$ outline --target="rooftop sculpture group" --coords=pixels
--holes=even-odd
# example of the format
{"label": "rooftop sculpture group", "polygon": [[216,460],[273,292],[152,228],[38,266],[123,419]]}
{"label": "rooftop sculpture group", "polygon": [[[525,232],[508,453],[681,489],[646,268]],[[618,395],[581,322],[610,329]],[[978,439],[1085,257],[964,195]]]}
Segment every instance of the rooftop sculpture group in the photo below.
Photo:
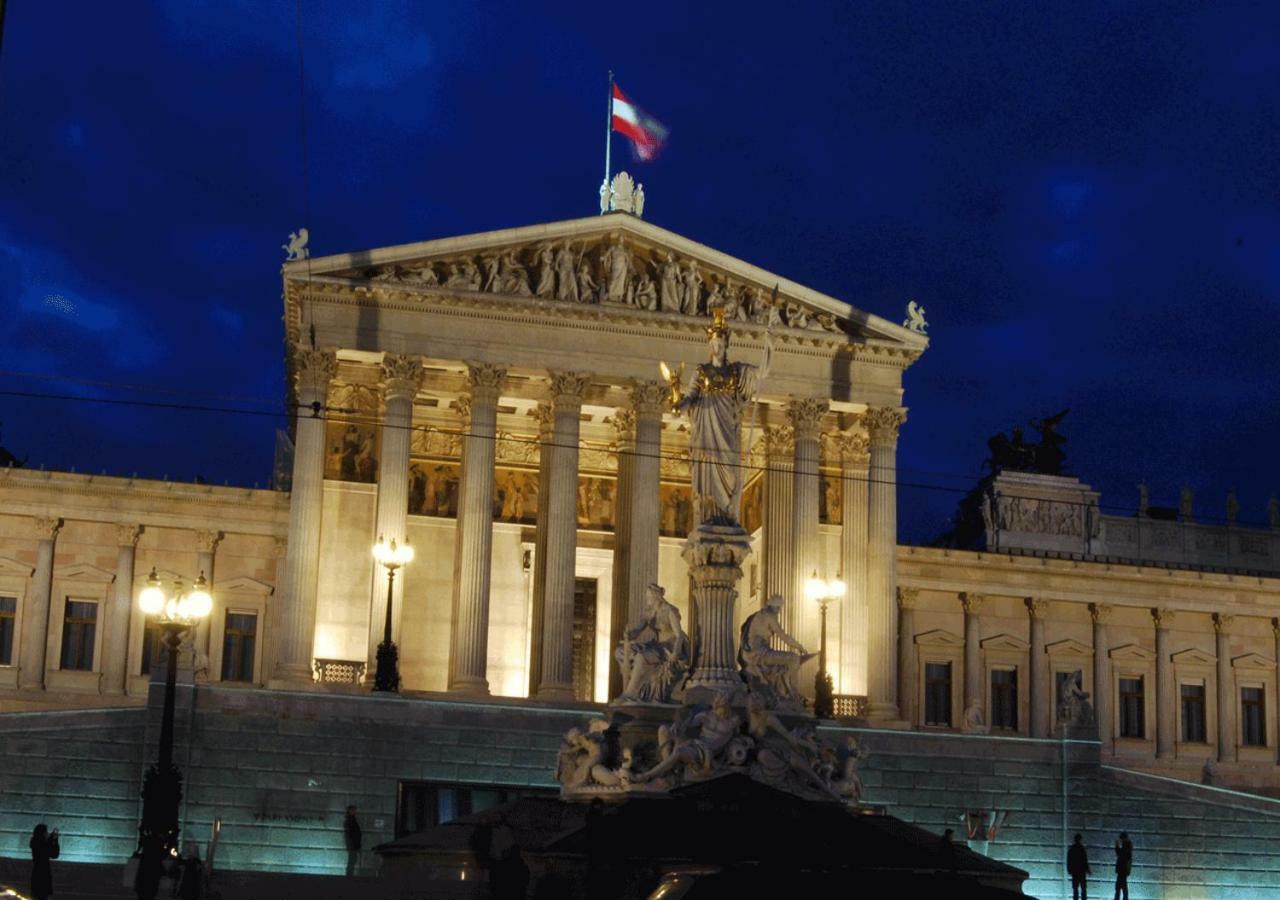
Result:
{"label": "rooftop sculpture group", "polygon": [[994,473],[1003,470],[1035,473],[1058,476],[1063,474],[1066,455],[1062,448],[1066,441],[1056,429],[1070,409],[1065,409],[1043,419],[1033,419],[1031,425],[1041,433],[1039,442],[1031,443],[1024,440],[1022,426],[1014,426],[1009,435],[998,433],[988,440],[990,456],[986,463]]}

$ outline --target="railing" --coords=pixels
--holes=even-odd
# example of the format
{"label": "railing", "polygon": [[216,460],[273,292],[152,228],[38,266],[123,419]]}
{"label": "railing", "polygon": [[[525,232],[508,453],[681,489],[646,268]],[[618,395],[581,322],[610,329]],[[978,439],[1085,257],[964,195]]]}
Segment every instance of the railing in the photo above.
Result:
{"label": "railing", "polygon": [[858,718],[864,716],[867,708],[867,697],[862,695],[844,695],[836,694],[833,698],[833,718]]}
{"label": "railing", "polygon": [[322,683],[359,684],[363,677],[366,663],[361,661],[330,659],[324,659],[316,658],[313,663],[315,680]]}

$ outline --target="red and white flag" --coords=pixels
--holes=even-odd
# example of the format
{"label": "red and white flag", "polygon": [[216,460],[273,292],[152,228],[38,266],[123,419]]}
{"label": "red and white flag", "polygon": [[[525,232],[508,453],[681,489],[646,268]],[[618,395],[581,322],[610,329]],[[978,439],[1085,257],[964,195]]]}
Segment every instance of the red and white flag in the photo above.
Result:
{"label": "red and white flag", "polygon": [[637,157],[644,161],[652,160],[662,147],[668,134],[668,129],[636,106],[620,89],[615,83],[612,87],[612,130],[624,135],[632,140]]}

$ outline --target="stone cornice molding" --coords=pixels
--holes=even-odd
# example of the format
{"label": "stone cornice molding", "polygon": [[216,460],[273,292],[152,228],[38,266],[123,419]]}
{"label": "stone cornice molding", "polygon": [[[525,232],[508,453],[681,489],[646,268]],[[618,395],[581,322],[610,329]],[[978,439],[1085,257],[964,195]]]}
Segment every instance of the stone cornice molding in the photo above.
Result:
{"label": "stone cornice molding", "polygon": [[650,418],[660,416],[667,408],[669,404],[669,387],[660,381],[652,380],[650,381],[635,381],[632,386],[631,397],[631,407],[638,416]]}
{"label": "stone cornice molding", "polygon": [[986,595],[972,592],[960,592],[958,598],[966,615],[977,615],[986,599]]}
{"label": "stone cornice molding", "polygon": [[1213,627],[1216,634],[1225,635],[1229,633],[1234,621],[1235,616],[1219,613],[1212,613],[1212,619]]}
{"label": "stone cornice molding", "polygon": [[1029,615],[1033,619],[1042,619],[1046,617],[1050,607],[1050,601],[1041,598],[1031,597],[1023,599]]}
{"label": "stone cornice molding", "polygon": [[1154,625],[1157,630],[1166,630],[1172,627],[1176,618],[1176,612],[1171,609],[1156,607],[1150,610],[1153,619]]}
{"label": "stone cornice molding", "polygon": [[789,425],[780,425],[763,428],[763,433],[766,453],[769,457],[790,459],[794,451],[794,429]]}
{"label": "stone cornice molding", "polygon": [[794,430],[796,441],[805,440],[816,441],[819,437],[822,418],[829,409],[829,401],[820,398],[791,399],[787,406],[787,412],[788,418]]}
{"label": "stone cornice molding", "polygon": [[892,407],[872,407],[867,410],[864,419],[870,442],[871,447],[891,447],[896,446],[899,429],[905,423],[907,416],[905,409]]}
{"label": "stone cornice molding", "polygon": [[551,377],[550,392],[554,406],[557,410],[564,409],[580,410],[583,402],[583,396],[589,383],[589,377],[587,373],[567,371],[550,372]]}
{"label": "stone cornice molding", "polygon": [[384,388],[384,396],[388,399],[413,399],[422,386],[425,376],[421,358],[413,355],[386,353],[380,367]]}
{"label": "stone cornice molding", "polygon": [[141,525],[136,523],[118,523],[115,525],[117,545],[121,547],[135,547],[143,530]]}
{"label": "stone cornice molding", "polygon": [[495,403],[505,382],[507,371],[505,367],[485,363],[467,362],[468,383],[470,391],[470,396],[473,402],[490,404]]}
{"label": "stone cornice molding", "polygon": [[897,591],[897,598],[899,607],[904,610],[912,610],[918,608],[919,590],[914,588],[898,586]]}
{"label": "stone cornice molding", "polygon": [[215,530],[198,530],[194,533],[197,551],[203,553],[214,553],[223,536],[222,532]]}
{"label": "stone cornice molding", "polygon": [[46,540],[51,541],[55,539],[63,526],[63,519],[56,517],[35,517],[33,528],[36,536],[40,540]]}
{"label": "stone cornice molding", "polygon": [[337,360],[335,351],[304,348],[295,345],[292,352],[294,386],[299,398],[300,403],[324,402],[327,396],[328,387],[337,372]]}
{"label": "stone cornice molding", "polygon": [[1092,622],[1096,625],[1106,625],[1110,620],[1112,610],[1112,606],[1107,604],[1089,603],[1089,610]]}

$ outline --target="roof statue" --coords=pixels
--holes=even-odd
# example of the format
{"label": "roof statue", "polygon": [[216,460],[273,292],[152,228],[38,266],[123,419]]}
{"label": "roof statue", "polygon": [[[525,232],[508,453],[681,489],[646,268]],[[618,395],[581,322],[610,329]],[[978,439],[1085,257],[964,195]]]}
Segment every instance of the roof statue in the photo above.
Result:
{"label": "roof statue", "polygon": [[927,334],[928,323],[925,318],[925,308],[913,300],[908,302],[907,309],[907,318],[902,322],[903,326],[914,332],[921,334]]}
{"label": "roof statue", "polygon": [[994,472],[1005,470],[1028,472],[1050,475],[1063,475],[1066,455],[1061,446],[1067,441],[1057,431],[1058,426],[1070,409],[1066,409],[1043,419],[1033,419],[1031,423],[1040,433],[1039,443],[1030,443],[1024,440],[1022,426],[1014,426],[1009,434],[999,433],[991,437],[988,442],[991,454],[985,464]]}
{"label": "roof statue", "polygon": [[311,255],[307,246],[309,239],[309,231],[305,226],[296,231],[289,234],[289,242],[281,247],[286,253],[286,261],[293,261],[305,259]]}
{"label": "roof statue", "polygon": [[621,171],[609,182],[602,182],[600,189],[601,212],[628,212],[642,219],[645,199],[643,185],[636,183],[627,172]]}

